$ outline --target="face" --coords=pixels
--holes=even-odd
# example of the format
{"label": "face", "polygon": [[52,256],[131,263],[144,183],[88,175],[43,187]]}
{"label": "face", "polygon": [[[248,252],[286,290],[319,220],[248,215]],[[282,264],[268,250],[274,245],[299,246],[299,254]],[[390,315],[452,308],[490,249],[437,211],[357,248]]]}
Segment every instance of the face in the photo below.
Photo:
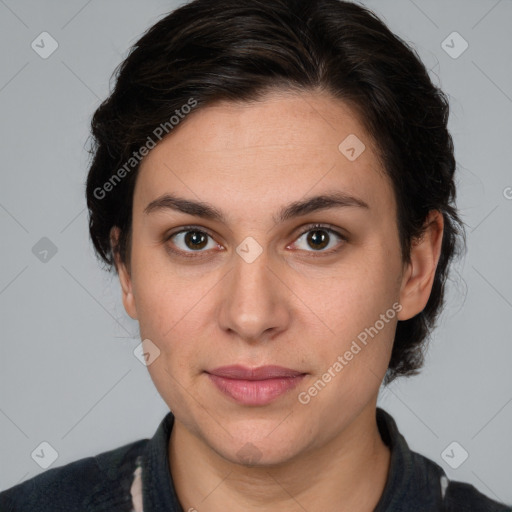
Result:
{"label": "face", "polygon": [[[181,427],[229,461],[240,461],[246,452],[262,464],[280,463],[319,447],[336,438],[376,398],[390,358],[397,320],[409,318],[425,307],[437,258],[431,247],[413,254],[412,265],[403,265],[400,254],[394,193],[377,157],[376,149],[354,112],[346,104],[320,93],[271,93],[260,103],[222,103],[198,109],[150,152],[141,163],[134,194],[130,269],[117,262],[127,314],[139,320],[141,337],[148,351],[156,356],[148,366],[151,378]],[[275,365],[298,372],[298,377],[267,373],[266,380],[236,380],[211,375],[220,367],[240,365],[247,369]],[[335,195],[336,202],[311,198]],[[209,204],[210,214],[197,206],[197,202]],[[161,199],[167,194],[190,203]]]}

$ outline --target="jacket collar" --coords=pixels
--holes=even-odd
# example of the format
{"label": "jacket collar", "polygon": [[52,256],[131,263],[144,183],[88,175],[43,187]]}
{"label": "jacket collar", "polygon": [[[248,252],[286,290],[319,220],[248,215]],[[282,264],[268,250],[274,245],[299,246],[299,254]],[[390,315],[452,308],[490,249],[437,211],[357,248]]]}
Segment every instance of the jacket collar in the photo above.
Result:
{"label": "jacket collar", "polygon": [[[390,447],[391,453],[390,467],[384,491],[374,512],[385,512],[402,509],[404,503],[409,503],[425,507],[421,510],[436,510],[441,500],[440,493],[428,492],[434,487],[439,488],[439,480],[444,474],[443,469],[432,461],[415,452],[411,451],[404,437],[399,431],[395,421],[391,415],[377,406],[376,411],[377,425],[384,443]],[[170,411],[161,422],[155,433],[146,446],[145,455],[142,459],[142,469],[144,512],[155,512],[163,510],[171,512],[183,512],[178,500],[169,468],[168,444],[174,421],[174,415]]]}

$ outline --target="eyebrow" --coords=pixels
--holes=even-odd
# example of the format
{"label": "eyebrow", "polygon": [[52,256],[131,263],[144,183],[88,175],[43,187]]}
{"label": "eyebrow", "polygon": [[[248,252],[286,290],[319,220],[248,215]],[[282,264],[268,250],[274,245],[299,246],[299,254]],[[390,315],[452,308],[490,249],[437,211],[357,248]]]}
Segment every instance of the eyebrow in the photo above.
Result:
{"label": "eyebrow", "polygon": [[[303,200],[293,202],[283,207],[273,219],[276,224],[317,211],[333,208],[346,207],[356,207],[370,209],[367,203],[360,199],[351,195],[341,192],[334,192],[332,193],[319,195]],[[149,214],[160,211],[171,210],[219,222],[226,223],[225,216],[222,211],[209,203],[182,198],[172,194],[165,194],[150,202],[144,209],[144,214]]]}

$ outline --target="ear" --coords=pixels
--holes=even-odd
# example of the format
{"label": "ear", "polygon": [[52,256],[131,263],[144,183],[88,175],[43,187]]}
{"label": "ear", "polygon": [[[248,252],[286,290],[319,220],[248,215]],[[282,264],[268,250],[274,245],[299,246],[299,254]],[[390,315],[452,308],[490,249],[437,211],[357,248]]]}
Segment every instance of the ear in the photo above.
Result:
{"label": "ear", "polygon": [[122,299],[124,307],[129,316],[134,319],[137,319],[137,312],[133,292],[130,271],[125,264],[121,261],[120,256],[116,248],[118,243],[120,231],[119,227],[113,226],[110,232],[110,241],[116,269],[122,290]]}
{"label": "ear", "polygon": [[438,261],[440,257],[443,237],[444,221],[442,214],[436,210],[431,210],[425,222],[423,235],[418,239],[412,241],[410,260],[403,275],[400,293],[400,303],[402,307],[397,316],[398,320],[406,320],[413,317],[424,309],[429,299],[433,284]]}

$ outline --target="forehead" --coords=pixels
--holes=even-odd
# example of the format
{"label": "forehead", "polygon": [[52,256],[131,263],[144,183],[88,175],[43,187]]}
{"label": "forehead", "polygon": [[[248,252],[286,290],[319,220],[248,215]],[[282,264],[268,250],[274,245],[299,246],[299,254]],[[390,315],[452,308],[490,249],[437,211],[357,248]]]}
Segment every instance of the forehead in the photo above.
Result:
{"label": "forehead", "polygon": [[339,144],[349,134],[357,135],[368,146],[373,144],[362,125],[359,116],[353,108],[346,103],[334,98],[327,93],[272,91],[261,100],[240,102],[220,101],[210,105],[198,108],[188,115],[159,146],[169,146],[181,145],[182,150],[188,149],[197,152],[229,152],[236,155],[237,149],[245,154],[256,153],[264,146],[268,150],[272,150],[301,152],[301,147],[310,152],[313,148],[325,149],[338,149]]}
{"label": "forehead", "polygon": [[269,207],[274,211],[276,206],[310,195],[338,191],[353,195],[364,195],[363,201],[370,203],[393,201],[391,189],[382,168],[374,142],[366,132],[357,114],[349,105],[326,94],[274,92],[268,95],[263,100],[251,102],[220,102],[195,110],[151,151],[142,161],[135,191],[134,211],[142,212],[146,205],[164,192],[176,192],[180,195],[225,206],[242,207],[246,210]]}

